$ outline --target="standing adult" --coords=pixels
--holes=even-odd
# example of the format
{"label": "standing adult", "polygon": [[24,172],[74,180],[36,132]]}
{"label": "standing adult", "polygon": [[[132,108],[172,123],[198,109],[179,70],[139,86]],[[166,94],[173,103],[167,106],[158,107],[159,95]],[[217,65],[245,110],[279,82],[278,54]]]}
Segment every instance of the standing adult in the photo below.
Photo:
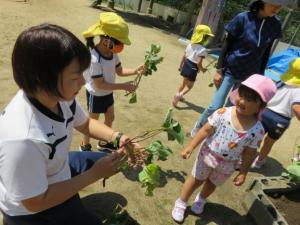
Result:
{"label": "standing adult", "polygon": [[207,119],[214,111],[223,106],[229,92],[234,85],[237,85],[254,73],[263,74],[269,58],[272,45],[274,41],[282,36],[281,23],[276,16],[279,12],[282,6],[287,4],[288,1],[276,0],[252,0],[248,6],[250,10],[241,13],[236,16],[224,27],[227,32],[227,37],[222,47],[221,53],[217,65],[217,70],[214,76],[214,83],[217,89],[209,106],[202,114],[199,118],[191,132],[191,136],[194,137],[197,132],[207,121]]}

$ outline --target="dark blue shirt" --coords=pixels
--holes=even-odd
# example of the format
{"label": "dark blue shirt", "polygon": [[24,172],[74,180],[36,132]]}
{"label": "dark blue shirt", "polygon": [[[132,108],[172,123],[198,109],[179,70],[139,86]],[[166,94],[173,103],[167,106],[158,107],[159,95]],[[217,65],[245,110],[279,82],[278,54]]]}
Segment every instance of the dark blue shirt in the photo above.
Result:
{"label": "dark blue shirt", "polygon": [[225,62],[225,67],[229,68],[234,77],[238,79],[244,80],[249,76],[256,73],[260,73],[264,55],[269,46],[272,44],[274,40],[282,37],[281,24],[278,18],[274,16],[260,19],[254,14],[250,12],[242,12],[235,17],[225,26],[225,30],[237,40],[233,45],[227,54]]}

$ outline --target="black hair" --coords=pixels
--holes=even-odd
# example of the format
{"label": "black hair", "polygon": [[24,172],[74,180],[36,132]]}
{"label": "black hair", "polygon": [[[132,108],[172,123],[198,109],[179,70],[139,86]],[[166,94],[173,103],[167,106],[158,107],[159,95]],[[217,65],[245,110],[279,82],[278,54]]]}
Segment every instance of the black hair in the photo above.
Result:
{"label": "black hair", "polygon": [[86,46],[88,49],[92,49],[95,48],[94,37],[89,37],[87,38],[86,39]]}
{"label": "black hair", "polygon": [[243,97],[244,98],[249,101],[256,102],[260,101],[261,103],[261,107],[265,107],[266,105],[266,104],[262,99],[261,97],[257,92],[250,88],[244,85],[241,85],[238,89],[239,96]]}
{"label": "black hair", "polygon": [[250,1],[252,2],[248,5],[249,11],[257,15],[259,12],[259,11],[264,9],[264,7],[265,3],[261,0],[256,0],[258,1]]}
{"label": "black hair", "polygon": [[69,31],[62,27],[51,24],[39,24],[41,25],[34,26],[22,32],[18,37],[15,44],[12,55],[12,66],[14,79],[18,86],[27,93],[34,94],[39,90],[43,90],[49,94],[61,97],[58,88],[58,84],[61,79],[61,75],[64,69],[70,64],[73,59],[78,59],[80,66],[80,70],[83,71],[89,66],[91,57],[89,52],[81,41]]}

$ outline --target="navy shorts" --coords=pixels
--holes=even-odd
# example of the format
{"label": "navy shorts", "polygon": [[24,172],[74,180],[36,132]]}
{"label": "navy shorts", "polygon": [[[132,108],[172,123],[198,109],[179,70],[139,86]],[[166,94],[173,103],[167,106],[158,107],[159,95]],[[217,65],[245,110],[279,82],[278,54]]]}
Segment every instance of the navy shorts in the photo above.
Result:
{"label": "navy shorts", "polygon": [[289,127],[291,118],[286,117],[281,115],[271,110],[266,108],[262,114],[261,119],[261,121],[263,125],[265,131],[268,135],[270,137],[275,140],[278,140],[283,134],[285,130]]}
{"label": "navy shorts", "polygon": [[86,91],[87,107],[89,112],[94,113],[106,113],[108,108],[114,104],[114,102],[113,93],[103,96],[95,96]]}
{"label": "navy shorts", "polygon": [[187,59],[186,59],[184,63],[180,74],[182,74],[180,75],[186,78],[190,81],[194,82],[196,80],[197,72],[198,74],[198,69],[197,64]]}

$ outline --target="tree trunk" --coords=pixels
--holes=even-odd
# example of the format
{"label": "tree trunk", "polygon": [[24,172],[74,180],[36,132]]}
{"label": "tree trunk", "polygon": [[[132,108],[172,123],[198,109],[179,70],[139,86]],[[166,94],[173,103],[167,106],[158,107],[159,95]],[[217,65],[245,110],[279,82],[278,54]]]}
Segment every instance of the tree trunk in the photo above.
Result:
{"label": "tree trunk", "polygon": [[113,0],[109,0],[107,5],[108,5],[109,8],[114,9],[115,1]]}
{"label": "tree trunk", "polygon": [[182,27],[181,28],[180,33],[183,37],[185,35],[190,28],[191,26],[191,20],[194,13],[195,8],[196,4],[196,0],[191,0],[189,4],[189,7],[187,11],[187,17]]}
{"label": "tree trunk", "polygon": [[216,39],[211,40],[211,42],[216,42],[219,40],[216,40],[219,35],[216,34],[221,31],[218,30],[219,21],[224,11],[225,5],[225,0],[203,0],[201,8],[195,24],[195,27],[200,24],[204,24],[209,26],[214,34],[216,35]]}
{"label": "tree trunk", "polygon": [[142,2],[142,0],[139,0],[138,7],[137,13],[138,12],[142,11],[141,10]]}
{"label": "tree trunk", "polygon": [[152,10],[154,2],[154,0],[150,0],[150,4],[148,8],[147,7],[147,12],[148,14],[152,14]]}

